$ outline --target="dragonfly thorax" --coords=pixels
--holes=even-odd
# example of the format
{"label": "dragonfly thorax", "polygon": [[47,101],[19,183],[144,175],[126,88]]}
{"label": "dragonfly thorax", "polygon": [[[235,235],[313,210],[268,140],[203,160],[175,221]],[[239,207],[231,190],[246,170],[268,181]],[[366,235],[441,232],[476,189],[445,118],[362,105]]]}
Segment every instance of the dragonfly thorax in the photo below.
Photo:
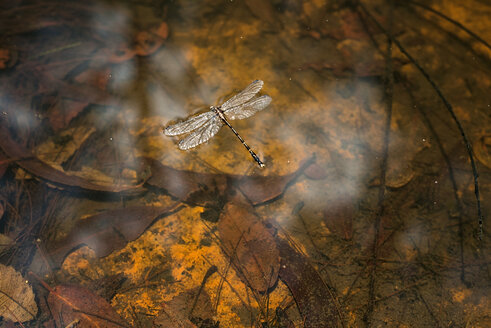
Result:
{"label": "dragonfly thorax", "polygon": [[210,106],[210,110],[217,114],[222,120],[226,120],[225,115],[224,117],[224,112],[225,111],[221,110],[221,106]]}

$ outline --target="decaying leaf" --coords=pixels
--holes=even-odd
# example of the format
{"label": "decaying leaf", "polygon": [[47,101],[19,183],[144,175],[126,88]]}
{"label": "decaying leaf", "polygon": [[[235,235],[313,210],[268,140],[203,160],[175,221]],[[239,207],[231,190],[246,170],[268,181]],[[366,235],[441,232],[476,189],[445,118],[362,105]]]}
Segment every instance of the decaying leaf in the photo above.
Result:
{"label": "decaying leaf", "polygon": [[158,217],[166,214],[170,214],[178,208],[178,203],[169,207],[163,207],[137,206],[112,210],[97,214],[83,220],[79,221],[68,235],[51,247],[49,253],[55,265],[59,267],[66,255],[82,245],[86,245],[95,251],[96,256],[101,257],[109,255],[113,251],[123,248],[127,243],[138,238],[153,221]]}
{"label": "decaying leaf", "polygon": [[192,203],[203,206],[211,202],[216,202],[218,196],[223,194],[229,185],[239,189],[246,198],[254,205],[274,200],[282,195],[286,188],[316,160],[314,155],[301,165],[298,170],[290,174],[282,176],[248,176],[202,173],[182,170],[178,170],[162,164],[157,160],[149,158],[143,158],[143,161],[150,167],[151,173],[151,177],[145,182],[149,185],[164,189],[173,196],[185,201],[192,201]]}
{"label": "decaying leaf", "polygon": [[48,303],[57,327],[64,327],[74,321],[79,320],[78,327],[97,328],[103,327],[110,328],[116,327],[120,328],[126,326],[122,320],[109,303],[105,300],[84,287],[72,285],[59,285],[52,290],[48,297]]}
{"label": "decaying leaf", "polygon": [[91,281],[88,288],[98,295],[109,301],[111,300],[121,287],[127,279],[124,274],[121,273],[113,275],[105,276],[101,278]]}
{"label": "decaying leaf", "polygon": [[[143,158],[144,163],[149,166],[151,172],[151,176],[146,182],[146,184],[156,187],[164,189],[171,195],[181,200],[185,201],[191,198],[196,199],[200,198],[203,202],[214,201],[214,193],[223,194],[227,186],[227,176],[218,174],[200,173],[182,170],[178,170],[162,164],[157,160],[150,158]],[[198,198],[197,193],[203,196]],[[211,195],[211,197],[204,197],[207,195]]]}
{"label": "decaying leaf", "polygon": [[266,291],[276,283],[279,267],[279,252],[273,237],[267,228],[254,212],[253,207],[245,201],[241,201],[236,199],[226,205],[220,218],[218,225],[219,236],[223,249],[230,258],[237,272],[246,285],[258,291]]}
{"label": "decaying leaf", "polygon": [[324,282],[319,274],[304,255],[292,248],[288,242],[278,237],[276,239],[281,259],[281,264],[279,274],[280,279],[287,285],[291,292],[302,316],[305,319],[303,327],[337,327],[341,326],[341,319],[339,310],[335,299],[328,287]]}
{"label": "decaying leaf", "polygon": [[26,280],[21,274],[11,267],[0,264],[0,316],[14,322],[23,322],[32,320],[36,317],[38,310],[34,297],[34,294],[31,287]]}
{"label": "decaying leaf", "polygon": [[40,160],[36,157],[28,150],[13,140],[10,135],[7,128],[4,124],[0,124],[0,147],[9,158],[15,159],[16,164],[33,175],[57,185],[68,188],[80,188],[87,191],[116,193],[123,192],[137,192],[141,191],[140,186],[134,186],[114,185],[110,186],[98,185],[79,177],[69,175],[62,171],[56,169]]}
{"label": "decaying leaf", "polygon": [[215,314],[209,295],[198,287],[182,293],[176,296],[170,301],[163,304],[162,309],[154,322],[155,327],[164,327],[197,328],[197,323],[206,321],[211,323]]}

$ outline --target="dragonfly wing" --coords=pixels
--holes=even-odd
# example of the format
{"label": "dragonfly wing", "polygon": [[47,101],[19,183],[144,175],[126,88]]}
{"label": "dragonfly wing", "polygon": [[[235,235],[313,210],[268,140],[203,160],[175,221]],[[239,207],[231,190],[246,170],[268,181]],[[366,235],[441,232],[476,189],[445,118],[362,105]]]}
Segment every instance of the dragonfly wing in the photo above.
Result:
{"label": "dragonfly wing", "polygon": [[268,106],[273,99],[267,95],[263,95],[244,104],[228,109],[225,113],[227,117],[231,120],[240,119],[244,119],[249,117]]}
{"label": "dragonfly wing", "polygon": [[259,80],[255,80],[250,84],[243,90],[236,95],[232,97],[222,104],[221,107],[222,110],[225,111],[230,108],[235,107],[244,103],[251,99],[255,94],[257,94],[262,87],[264,83],[263,81]]}
{"label": "dragonfly wing", "polygon": [[193,132],[188,136],[180,141],[178,145],[180,149],[185,150],[195,147],[207,141],[215,135],[219,130],[223,124],[221,120],[218,116],[213,116],[207,124],[201,127],[197,130]]}
{"label": "dragonfly wing", "polygon": [[207,122],[214,116],[216,115],[214,112],[210,111],[198,115],[191,118],[185,121],[180,122],[169,126],[164,129],[164,134],[168,136],[172,136],[179,135],[190,132],[201,127]]}

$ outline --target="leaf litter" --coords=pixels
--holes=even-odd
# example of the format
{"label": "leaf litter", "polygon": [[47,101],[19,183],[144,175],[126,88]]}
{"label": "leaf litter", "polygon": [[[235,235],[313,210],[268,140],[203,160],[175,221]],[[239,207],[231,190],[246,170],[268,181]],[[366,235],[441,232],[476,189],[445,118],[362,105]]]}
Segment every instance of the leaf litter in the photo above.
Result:
{"label": "leaf litter", "polygon": [[[1,262],[18,264],[38,246],[41,258],[65,265],[45,278],[85,283],[104,275],[123,274],[128,280],[109,296],[124,326],[139,326],[170,325],[170,320],[183,326],[292,327],[404,325],[409,326],[486,325],[486,272],[488,243],[478,244],[474,239],[472,178],[457,133],[418,71],[395,45],[387,57],[387,37],[355,2],[344,6],[320,1],[297,4],[286,1],[274,7],[253,1],[223,5],[210,0],[205,7],[189,1],[174,5],[134,4],[134,8],[54,3],[43,7],[37,4],[8,8],[0,14],[9,27],[2,32],[12,44],[2,45],[2,90],[2,120],[8,119],[0,139],[2,152],[1,229],[15,240],[0,255]],[[489,195],[489,152],[485,113],[490,82],[486,67],[489,50],[475,35],[485,35],[485,20],[468,19],[485,13],[486,5],[463,6],[457,1],[444,8],[432,3],[433,12],[409,2],[392,10],[380,0],[367,9],[385,28],[391,24],[392,42],[400,42],[417,60],[451,103],[469,136],[478,162],[483,199]],[[258,78],[264,79],[275,102],[272,110],[237,128],[269,155],[267,171],[253,172],[228,133],[220,133],[213,142],[185,155],[158,135],[158,124],[188,114],[182,111],[193,103],[213,103],[209,95],[226,96],[237,86]],[[63,146],[42,144],[53,135],[66,136],[77,126],[88,126],[96,130],[62,156]],[[52,316],[58,326],[74,325],[84,319],[76,315],[88,311],[64,308]],[[67,174],[73,169],[83,172],[101,172],[111,178],[104,184]],[[189,314],[189,300],[198,293],[209,298],[198,317]],[[93,249],[92,258],[75,255],[83,244]],[[78,290],[73,297],[98,302],[90,292]],[[117,185],[123,175],[133,176],[136,185]],[[218,270],[197,290],[210,266]],[[391,121],[385,126],[388,104],[392,107]],[[460,20],[476,34],[464,34]],[[301,164],[313,154],[317,154],[315,163]],[[176,200],[186,205],[178,210],[170,205]],[[28,180],[19,167],[40,180]],[[42,321],[51,316],[40,306]],[[391,73],[393,94],[387,93]],[[106,314],[115,312],[106,302]],[[300,214],[293,207],[304,204]],[[128,20],[135,29],[128,33]],[[135,115],[138,105],[144,115]],[[40,189],[47,193],[32,197]],[[30,16],[29,24],[19,19]]]}
{"label": "leaf litter", "polygon": [[13,268],[0,264],[0,316],[14,322],[22,322],[34,320],[38,312],[38,308],[32,288],[23,276]]}

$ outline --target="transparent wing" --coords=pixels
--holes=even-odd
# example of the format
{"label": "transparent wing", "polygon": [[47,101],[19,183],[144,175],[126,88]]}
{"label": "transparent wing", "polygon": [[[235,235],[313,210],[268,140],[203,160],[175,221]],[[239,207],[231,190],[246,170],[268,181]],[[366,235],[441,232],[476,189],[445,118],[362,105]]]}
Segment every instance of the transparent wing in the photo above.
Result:
{"label": "transparent wing", "polygon": [[234,96],[229,99],[221,105],[221,110],[225,111],[229,108],[235,107],[246,102],[252,98],[255,94],[257,94],[262,87],[264,83],[263,81],[259,80],[255,80],[243,90],[241,92]]}
{"label": "transparent wing", "polygon": [[265,95],[252,100],[244,104],[228,109],[225,113],[227,117],[231,120],[240,119],[244,119],[249,117],[268,106],[272,100],[271,96]]}
{"label": "transparent wing", "polygon": [[178,145],[180,149],[185,150],[195,147],[207,141],[215,135],[219,130],[223,124],[220,118],[215,115],[208,123],[197,130],[193,132],[188,136],[181,140]]}
{"label": "transparent wing", "polygon": [[210,111],[198,115],[191,118],[185,121],[174,124],[169,126],[164,129],[164,134],[168,136],[172,136],[179,135],[190,132],[202,126],[207,122],[214,116],[216,115],[214,112]]}

